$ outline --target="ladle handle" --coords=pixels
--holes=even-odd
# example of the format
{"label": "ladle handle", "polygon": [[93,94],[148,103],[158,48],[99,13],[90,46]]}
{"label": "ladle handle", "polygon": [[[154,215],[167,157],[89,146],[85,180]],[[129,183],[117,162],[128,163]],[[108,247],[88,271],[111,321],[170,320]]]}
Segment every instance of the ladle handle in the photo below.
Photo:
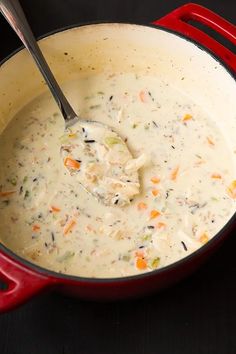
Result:
{"label": "ladle handle", "polygon": [[0,0],[0,10],[3,15],[10,25],[14,30],[18,36],[32,56],[50,89],[52,94],[54,97],[66,122],[66,127],[67,127],[73,124],[73,121],[77,116],[66,98],[63,93],[51,71],[37,43],[30,27],[20,4],[18,0]]}

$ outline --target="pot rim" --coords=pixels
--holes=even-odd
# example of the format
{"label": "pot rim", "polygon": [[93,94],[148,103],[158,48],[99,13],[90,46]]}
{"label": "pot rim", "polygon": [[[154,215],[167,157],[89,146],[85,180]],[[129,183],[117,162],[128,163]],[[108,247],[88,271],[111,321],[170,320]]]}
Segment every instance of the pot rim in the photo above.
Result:
{"label": "pot rim", "polygon": [[[55,279],[69,281],[88,283],[96,283],[97,285],[106,283],[123,283],[133,281],[133,282],[141,280],[148,277],[154,277],[181,267],[188,264],[194,258],[200,257],[209,251],[216,244],[221,240],[223,241],[226,237],[227,233],[232,232],[233,226],[236,226],[236,211],[225,225],[221,228],[217,234],[204,245],[187,256],[175,262],[156,270],[149,271],[141,274],[122,277],[108,278],[95,278],[64,274],[53,271],[30,262],[15,253],[0,242],[0,251],[22,266],[34,271],[39,274],[51,277]],[[224,60],[217,55],[205,45],[200,44],[195,40],[184,35],[174,30],[168,29],[163,26],[150,23],[150,24],[132,22],[112,21],[102,20],[100,21],[94,21],[82,22],[69,25],[50,31],[38,37],[37,40],[41,40],[52,35],[72,29],[90,25],[109,24],[116,24],[131,25],[155,28],[177,36],[192,43],[212,57],[217,60],[236,82],[236,72],[226,64]],[[26,47],[22,46],[13,51],[2,60],[0,62],[0,67],[20,51]]]}

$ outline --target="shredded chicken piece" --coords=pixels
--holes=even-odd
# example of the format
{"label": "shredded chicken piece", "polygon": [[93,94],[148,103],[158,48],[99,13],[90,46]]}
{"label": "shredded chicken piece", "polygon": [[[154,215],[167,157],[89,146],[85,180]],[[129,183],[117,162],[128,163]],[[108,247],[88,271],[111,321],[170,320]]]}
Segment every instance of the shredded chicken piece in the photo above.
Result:
{"label": "shredded chicken piece", "polygon": [[78,182],[88,191],[92,194],[100,201],[106,205],[113,205],[124,206],[130,203],[133,199],[140,191],[140,187],[138,171],[146,162],[146,155],[142,154],[137,158],[133,158],[126,144],[116,133],[101,126],[94,127],[90,128],[89,125],[83,126],[79,125],[74,127],[68,134],[63,136],[61,150],[64,160],[69,158],[73,160],[70,166],[65,166],[71,175],[76,175]]}

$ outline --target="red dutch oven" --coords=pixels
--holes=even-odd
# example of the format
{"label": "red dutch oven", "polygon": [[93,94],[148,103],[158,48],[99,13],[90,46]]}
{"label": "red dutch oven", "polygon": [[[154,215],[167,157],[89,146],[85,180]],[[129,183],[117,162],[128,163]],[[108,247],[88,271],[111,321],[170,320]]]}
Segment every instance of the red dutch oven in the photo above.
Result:
{"label": "red dutch oven", "polygon": [[[117,70],[125,59],[121,56],[126,54],[135,65],[138,71],[143,64],[158,60],[163,75],[168,75],[174,66],[168,66],[171,61],[180,67],[181,60],[183,69],[189,78],[198,77],[194,84],[184,87],[192,95],[205,90],[204,96],[199,93],[198,98],[204,104],[218,105],[216,109],[221,109],[217,97],[224,95],[228,101],[225,110],[230,109],[230,104],[236,100],[236,55],[202,31],[192,26],[189,22],[194,21],[205,25],[217,32],[236,45],[236,27],[216,14],[207,9],[196,4],[186,4],[148,26],[129,24],[116,24],[108,23],[85,25],[64,30],[48,36],[39,41],[41,47],[59,82],[62,83],[69,79],[70,73],[78,70],[77,59],[81,69],[86,62],[94,60],[91,56],[91,49],[96,43],[96,66],[106,67],[106,57],[112,53],[117,59],[112,69]],[[8,311],[25,302],[35,295],[47,290],[57,290],[67,294],[90,300],[114,300],[140,296],[162,289],[178,281],[193,272],[199,265],[217,249],[228,234],[232,231],[236,217],[234,215],[220,232],[204,246],[189,256],[169,266],[142,275],[110,279],[93,279],[59,274],[37,266],[21,258],[0,243],[0,278],[6,285],[5,289],[0,290],[0,312]],[[15,109],[33,98],[32,93],[37,94],[45,90],[40,76],[24,48],[3,62],[0,69],[0,98],[2,87],[10,93],[13,104],[10,111],[4,106],[5,102],[1,102],[1,108],[6,117],[13,115]],[[17,86],[22,86],[26,74],[30,79],[27,86],[25,85],[20,95],[15,93]],[[66,62],[62,54],[65,50],[73,54],[75,62]],[[114,47],[108,47],[107,41],[99,42],[102,37],[111,37]],[[177,78],[173,70],[171,80],[177,83]],[[136,54],[131,55],[130,47],[136,47]],[[14,69],[21,66],[21,71]],[[182,83],[178,84],[188,85],[188,82]],[[211,99],[208,95],[211,90]],[[4,101],[8,102],[6,95]]]}

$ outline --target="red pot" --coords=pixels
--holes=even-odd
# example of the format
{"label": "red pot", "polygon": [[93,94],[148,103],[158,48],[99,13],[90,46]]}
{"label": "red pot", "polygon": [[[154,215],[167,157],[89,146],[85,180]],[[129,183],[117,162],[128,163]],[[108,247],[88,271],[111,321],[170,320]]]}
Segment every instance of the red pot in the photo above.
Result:
{"label": "red pot", "polygon": [[[23,303],[35,295],[46,290],[55,289],[82,298],[94,300],[112,300],[144,295],[171,285],[194,271],[212,252],[216,250],[232,229],[235,221],[235,215],[216,236],[203,247],[189,256],[167,267],[143,275],[112,279],[92,279],[63,275],[41,268],[26,261],[16,255],[0,243],[0,277],[7,285],[7,289],[0,291],[0,312],[7,311]],[[172,36],[178,37],[179,42],[188,38],[192,47],[194,42],[199,47],[194,50],[209,52],[203,54],[207,57],[212,55],[225,66],[225,71],[230,71],[233,76],[236,72],[236,55],[203,32],[187,23],[191,20],[204,24],[222,35],[236,45],[236,27],[207,9],[195,4],[186,4],[159,20],[153,22],[150,27],[156,27],[160,33],[164,31]],[[23,50],[16,54],[5,62],[1,68],[0,77],[10,89],[12,69],[20,59],[27,66],[28,54]],[[83,32],[85,26],[87,32],[89,27],[102,25],[89,25],[67,30],[55,35],[50,36],[50,47],[46,39],[42,40],[42,46],[53,57],[57,48],[53,47],[58,41],[58,37],[68,36],[68,31],[76,36],[77,31]],[[145,30],[146,26],[128,25],[120,25],[114,24],[119,30],[119,26],[127,26],[129,32],[133,27]],[[57,77],[62,80],[61,66],[59,66]],[[40,78],[37,85],[38,91],[42,90]],[[110,28],[112,24],[103,24],[103,29]],[[19,103],[16,95],[12,98],[16,105]],[[173,48],[173,60],[175,60],[175,48]],[[28,90],[32,91],[30,83]],[[25,92],[25,97],[29,93]]]}

